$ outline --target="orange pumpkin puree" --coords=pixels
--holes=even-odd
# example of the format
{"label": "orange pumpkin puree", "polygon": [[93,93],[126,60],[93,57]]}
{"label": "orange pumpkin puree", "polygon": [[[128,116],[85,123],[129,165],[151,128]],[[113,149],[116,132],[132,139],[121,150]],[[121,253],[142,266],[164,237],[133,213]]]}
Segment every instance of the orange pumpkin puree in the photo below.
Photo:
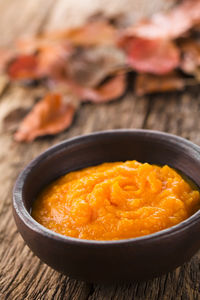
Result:
{"label": "orange pumpkin puree", "polygon": [[33,206],[32,215],[35,219],[44,226],[56,232],[67,236],[91,240],[117,240],[142,236],[159,231],[177,224],[187,218],[200,208],[200,195],[198,191],[193,189],[191,185],[179,174],[173,169],[166,165],[162,167],[145,163],[143,164],[136,161],[127,161],[123,162],[105,163],[100,165],[69,173],[54,182],[45,189],[36,200]]}

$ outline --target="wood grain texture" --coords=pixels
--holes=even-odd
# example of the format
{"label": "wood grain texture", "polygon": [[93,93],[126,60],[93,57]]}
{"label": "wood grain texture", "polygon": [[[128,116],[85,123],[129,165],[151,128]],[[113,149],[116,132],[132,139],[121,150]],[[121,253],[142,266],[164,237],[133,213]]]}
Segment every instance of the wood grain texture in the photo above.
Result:
{"label": "wood grain texture", "polygon": [[[109,286],[79,282],[60,274],[43,264],[28,248],[17,231],[12,215],[11,207],[12,189],[17,176],[22,169],[28,162],[50,146],[69,137],[100,130],[120,128],[144,128],[160,130],[180,135],[193,141],[200,145],[200,120],[199,116],[200,106],[199,88],[189,89],[182,93],[174,93],[149,97],[136,98],[131,91],[127,92],[124,97],[113,103],[97,105],[87,104],[82,105],[77,112],[76,117],[70,129],[52,138],[41,138],[30,144],[18,144],[13,141],[12,132],[19,120],[15,120],[16,124],[4,124],[3,119],[15,109],[23,108],[27,112],[31,107],[35,99],[42,91],[29,91],[13,85],[9,85],[3,78],[0,84],[0,162],[1,169],[0,179],[0,299],[20,300],[25,299],[40,299],[105,300],[110,299],[114,300],[129,299],[140,300],[173,299],[200,299],[200,253],[196,254],[188,263],[168,274],[147,282],[124,285],[113,285]],[[75,25],[83,22],[87,16],[103,7],[101,0],[94,1],[34,0],[0,0],[0,44],[9,46],[14,38],[52,28]],[[121,1],[103,1],[107,8],[107,13],[121,11],[120,6],[125,9]],[[131,6],[134,1],[126,0],[126,4]],[[134,5],[139,3],[144,6],[144,1],[135,1]],[[158,1],[151,1],[153,5],[158,5]]]}

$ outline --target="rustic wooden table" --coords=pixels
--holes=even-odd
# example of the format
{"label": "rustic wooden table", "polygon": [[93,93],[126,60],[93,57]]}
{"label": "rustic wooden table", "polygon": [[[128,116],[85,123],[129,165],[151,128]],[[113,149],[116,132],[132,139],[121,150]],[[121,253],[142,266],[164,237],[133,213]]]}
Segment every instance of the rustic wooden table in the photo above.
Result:
{"label": "rustic wooden table", "polygon": [[[147,282],[124,285],[103,285],[78,282],[58,273],[40,261],[28,248],[17,231],[12,215],[11,205],[12,197],[12,188],[18,174],[27,163],[48,147],[69,137],[106,129],[125,128],[143,128],[161,130],[180,135],[200,145],[200,97],[198,88],[192,88],[181,93],[176,93],[159,96],[137,98],[129,91],[122,99],[112,103],[99,105],[85,104],[80,108],[70,129],[52,138],[41,138],[30,144],[18,144],[13,141],[12,133],[3,127],[2,120],[9,112],[22,105],[28,109],[32,105],[35,93],[7,83],[2,80],[0,84],[0,124],[1,128],[0,143],[0,162],[1,166],[0,179],[0,293],[0,299],[71,299],[75,300],[90,299],[143,299],[200,299],[200,253],[196,254],[189,262],[172,272],[161,277]],[[118,11],[134,9],[139,2],[139,15],[145,6],[145,1],[137,1],[124,0],[123,5],[121,1],[89,0],[72,0],[68,1],[60,0],[0,0],[0,45],[11,45],[13,39],[22,35],[32,34],[46,29],[81,24],[86,17],[100,8],[106,6],[106,13],[112,13]],[[153,0],[147,9],[154,9],[153,4],[158,5],[158,1]]]}

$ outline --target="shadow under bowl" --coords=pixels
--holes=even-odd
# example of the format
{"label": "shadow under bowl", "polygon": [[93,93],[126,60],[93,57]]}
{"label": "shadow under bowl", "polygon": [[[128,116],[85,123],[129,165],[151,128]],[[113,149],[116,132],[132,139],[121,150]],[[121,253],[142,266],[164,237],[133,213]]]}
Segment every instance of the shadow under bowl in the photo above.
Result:
{"label": "shadow under bowl", "polygon": [[155,277],[172,270],[190,259],[200,247],[200,210],[189,218],[177,225],[153,234],[137,238],[115,241],[100,241],[82,240],[61,235],[49,230],[38,223],[31,217],[30,213],[33,202],[40,191],[49,183],[65,173],[106,162],[133,160],[160,165],[166,164],[181,171],[200,186],[200,148],[194,144],[182,138],[165,133],[147,130],[114,130],[110,131],[99,132],[67,140],[50,148],[31,162],[18,177],[13,194],[13,214],[19,231],[29,247],[40,259],[53,268],[74,278],[92,282],[125,282],[145,280]]}

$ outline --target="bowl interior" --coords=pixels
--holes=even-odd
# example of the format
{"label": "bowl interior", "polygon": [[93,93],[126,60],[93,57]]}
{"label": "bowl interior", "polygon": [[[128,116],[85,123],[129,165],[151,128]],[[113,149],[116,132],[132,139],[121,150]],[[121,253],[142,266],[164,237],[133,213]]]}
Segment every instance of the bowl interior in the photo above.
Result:
{"label": "bowl interior", "polygon": [[200,178],[199,174],[200,166],[200,152],[197,146],[183,139],[173,136],[157,132],[143,131],[130,131],[119,131],[103,132],[81,137],[66,141],[51,148],[34,160],[25,170],[22,174],[20,180],[24,204],[29,213],[34,200],[43,187],[60,176],[71,171],[81,169],[85,167],[99,164],[105,162],[136,160],[153,164],[163,165],[166,164],[181,171],[195,182],[200,187]]}

